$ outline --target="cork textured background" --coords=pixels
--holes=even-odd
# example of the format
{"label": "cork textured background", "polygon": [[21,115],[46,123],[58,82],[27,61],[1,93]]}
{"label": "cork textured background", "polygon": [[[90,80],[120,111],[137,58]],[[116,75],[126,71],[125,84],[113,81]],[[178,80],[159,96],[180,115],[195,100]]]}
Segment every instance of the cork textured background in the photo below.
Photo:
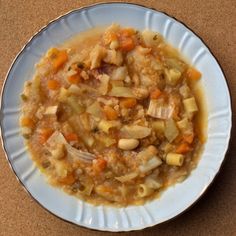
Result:
{"label": "cork textured background", "polygon": [[[169,0],[151,0],[147,1],[143,0],[127,1],[144,5],[163,11],[183,22],[204,40],[218,60],[221,65],[227,79],[231,91],[233,111],[236,100],[236,0],[226,0],[222,1],[216,0],[201,1],[189,0],[177,0],[173,1]],[[227,155],[225,163],[215,181],[201,200],[185,213],[170,222],[141,231],[126,233],[120,233],[120,235],[135,235],[139,236],[146,235],[163,235],[167,236],[174,235],[180,236],[185,235],[199,235],[203,236],[208,235],[220,236],[229,235],[236,235],[236,140],[236,133],[233,129],[231,146]],[[107,233],[94,231],[83,228],[67,223],[52,215],[35,202],[24,190],[16,179],[7,162],[2,149],[0,149],[0,236],[22,235],[26,236],[37,235],[43,236],[78,235],[88,236],[115,235],[115,233]],[[43,0],[0,0],[0,87],[11,63],[15,56],[32,35],[51,20],[73,9],[98,2],[89,0],[72,1],[54,0],[55,1]],[[220,99],[220,95],[215,99]]]}

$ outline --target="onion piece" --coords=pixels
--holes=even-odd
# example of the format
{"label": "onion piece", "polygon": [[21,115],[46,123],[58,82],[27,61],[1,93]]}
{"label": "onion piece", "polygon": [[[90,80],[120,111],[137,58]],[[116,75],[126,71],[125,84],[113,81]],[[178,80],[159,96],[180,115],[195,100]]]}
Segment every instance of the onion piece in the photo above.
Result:
{"label": "onion piece", "polygon": [[167,119],[171,118],[174,110],[173,106],[169,105],[160,104],[157,100],[153,99],[149,101],[150,102],[147,113],[148,115],[153,117],[156,118],[163,119]]}
{"label": "onion piece", "polygon": [[95,155],[88,152],[85,152],[77,149],[68,144],[65,145],[65,146],[68,154],[73,158],[82,160],[86,162],[93,162],[91,161],[97,157]]}
{"label": "onion piece", "polygon": [[121,128],[121,136],[122,138],[126,138],[141,139],[146,137],[150,135],[151,133],[151,128],[146,127],[137,125],[126,125]]}
{"label": "onion piece", "polygon": [[165,136],[170,143],[179,135],[179,131],[174,120],[172,119],[170,119],[166,121],[165,124],[165,130],[164,132]]}
{"label": "onion piece", "polygon": [[46,147],[50,150],[55,147],[59,144],[64,144],[67,152],[73,158],[79,159],[79,160],[87,162],[93,162],[91,161],[97,157],[95,155],[88,152],[81,151],[73,147],[69,144],[67,142],[63,135],[63,134],[58,131],[55,131],[49,138],[45,144]]}
{"label": "onion piece", "polygon": [[58,106],[51,106],[47,107],[45,112],[43,113],[46,115],[55,115],[57,112]]}
{"label": "onion piece", "polygon": [[104,74],[103,74],[98,77],[100,81],[100,86],[98,90],[99,90],[99,91],[102,95],[106,95],[108,91],[110,77],[108,75]]}
{"label": "onion piece", "polygon": [[57,145],[58,144],[67,144],[67,142],[63,135],[59,131],[55,131],[48,139],[46,143],[45,144],[46,147],[50,148]]}
{"label": "onion piece", "polygon": [[109,92],[109,96],[120,97],[135,97],[132,91],[133,90],[127,87],[112,87],[111,91]]}
{"label": "onion piece", "polygon": [[95,101],[95,102],[91,104],[91,105],[87,107],[86,112],[96,117],[97,117],[101,118],[102,116],[102,109],[99,103],[100,102]]}
{"label": "onion piece", "polygon": [[143,165],[141,165],[140,164],[139,169],[142,173],[146,173],[149,172],[149,171],[154,169],[162,164],[162,163],[161,159],[156,156],[153,156],[152,158],[147,161],[148,162]]}
{"label": "onion piece", "polygon": [[120,67],[119,67],[115,69],[114,69],[111,75],[111,80],[121,81],[125,80],[125,78],[128,74],[127,68],[124,66]]}

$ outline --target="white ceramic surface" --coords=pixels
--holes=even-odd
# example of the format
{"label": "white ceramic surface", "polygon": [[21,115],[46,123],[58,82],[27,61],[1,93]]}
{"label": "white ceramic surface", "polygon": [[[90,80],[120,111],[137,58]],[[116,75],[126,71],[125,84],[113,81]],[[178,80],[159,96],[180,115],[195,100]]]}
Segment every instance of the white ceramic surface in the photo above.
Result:
{"label": "white ceramic surface", "polygon": [[[63,16],[52,22],[33,37],[22,50],[16,58],[10,69],[3,88],[1,104],[1,129],[4,149],[14,172],[34,199],[39,202],[42,206],[59,217],[79,225],[94,229],[109,231],[123,231],[136,230],[155,225],[173,218],[191,206],[204,192],[218,172],[227,150],[230,137],[231,125],[231,102],[225,78],[217,62],[203,42],[190,30],[174,19],[162,13],[141,6],[122,3],[104,3],[75,10]],[[167,41],[180,50],[185,57],[202,73],[202,82],[205,89],[209,114],[208,121],[208,138],[205,149],[198,166],[184,182],[171,187],[162,194],[161,198],[147,203],[143,206],[132,206],[124,208],[116,208],[101,206],[93,206],[66,194],[59,189],[52,187],[46,183],[44,177],[34,165],[23,143],[23,139],[19,133],[19,124],[18,126],[20,100],[19,96],[23,88],[24,81],[31,79],[34,72],[34,65],[51,46],[62,42],[73,35],[92,27],[100,25],[110,25],[113,21],[125,26],[130,26],[142,30],[146,28],[159,32],[165,37]],[[220,99],[217,98],[220,93]]]}

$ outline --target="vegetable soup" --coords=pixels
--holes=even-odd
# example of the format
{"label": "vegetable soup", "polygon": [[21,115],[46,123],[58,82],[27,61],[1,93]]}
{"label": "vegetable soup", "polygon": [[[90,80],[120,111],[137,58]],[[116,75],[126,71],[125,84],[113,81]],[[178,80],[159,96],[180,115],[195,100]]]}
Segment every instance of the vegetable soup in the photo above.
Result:
{"label": "vegetable soup", "polygon": [[94,204],[111,204],[117,206],[123,206],[141,204],[158,196],[167,187],[185,179],[196,166],[205,141],[206,116],[204,109],[204,101],[200,84],[201,73],[185,61],[181,56],[178,51],[166,43],[160,34],[147,30],[141,32],[131,28],[123,28],[115,23],[107,28],[98,28],[83,33],[56,47],[49,49],[36,66],[34,77],[25,83],[24,90],[21,95],[22,105],[20,121],[21,131],[32,158],[51,184],[60,187],[68,193]]}

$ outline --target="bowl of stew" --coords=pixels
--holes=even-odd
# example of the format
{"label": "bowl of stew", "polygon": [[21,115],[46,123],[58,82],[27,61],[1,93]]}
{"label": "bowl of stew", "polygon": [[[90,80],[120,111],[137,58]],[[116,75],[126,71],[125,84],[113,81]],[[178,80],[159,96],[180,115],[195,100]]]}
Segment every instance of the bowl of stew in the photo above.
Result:
{"label": "bowl of stew", "polygon": [[[168,220],[180,214],[198,200],[217,174],[224,159],[228,146],[231,128],[231,111],[230,98],[225,78],[218,63],[203,42],[189,29],[166,14],[137,5],[122,3],[105,3],[87,7],[70,12],[53,21],[36,34],[26,45],[18,55],[11,66],[3,87],[1,106],[2,117],[1,126],[3,146],[10,164],[17,177],[33,198],[49,211],[67,221],[93,229],[112,231],[125,231],[142,229]],[[222,94],[221,100],[214,99],[218,94]]]}

